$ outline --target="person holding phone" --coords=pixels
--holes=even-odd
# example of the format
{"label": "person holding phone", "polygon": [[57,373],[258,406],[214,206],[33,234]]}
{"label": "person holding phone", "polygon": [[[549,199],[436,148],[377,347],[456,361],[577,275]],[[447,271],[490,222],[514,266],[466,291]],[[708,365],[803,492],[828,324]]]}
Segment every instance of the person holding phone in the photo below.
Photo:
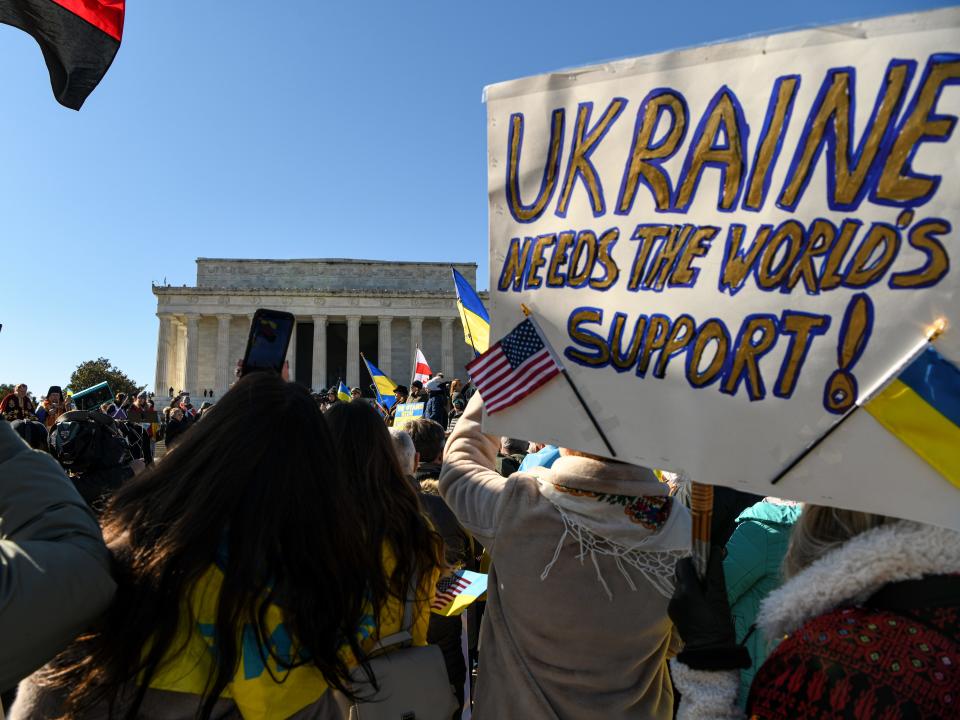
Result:
{"label": "person holding phone", "polygon": [[[21,684],[9,719],[69,717],[80,720],[105,717],[109,707],[115,717],[162,717],[175,720],[233,717],[342,717],[333,688],[350,693],[351,671],[365,665],[379,638],[396,633],[401,627],[403,600],[414,587],[418,621],[412,633],[415,644],[424,644],[431,596],[441,559],[439,542],[420,512],[414,491],[401,478],[358,477],[306,387],[283,381],[277,372],[250,372],[234,385],[166,458],[116,493],[102,520],[105,539],[114,557],[119,590],[111,606],[93,627],[48,666]],[[394,483],[396,491],[388,498],[357,494],[357,482]],[[374,411],[361,402],[340,407],[370,414],[386,434]]]}
{"label": "person holding phone", "polygon": [[287,312],[259,308],[254,314],[244,357],[240,364],[240,375],[243,376],[255,371],[269,371],[283,375],[285,380],[289,380],[289,366],[286,360],[287,351],[295,324],[295,317]]}
{"label": "person holding phone", "polygon": [[61,387],[55,385],[50,387],[46,396],[37,410],[36,414],[38,421],[44,424],[48,430],[56,423],[57,418],[66,412],[66,405]]}

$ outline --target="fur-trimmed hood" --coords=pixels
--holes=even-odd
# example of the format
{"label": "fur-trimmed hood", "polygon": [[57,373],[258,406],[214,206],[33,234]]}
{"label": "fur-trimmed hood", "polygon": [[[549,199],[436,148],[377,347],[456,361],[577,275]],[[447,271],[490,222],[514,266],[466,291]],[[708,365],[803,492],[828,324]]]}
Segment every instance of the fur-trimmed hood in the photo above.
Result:
{"label": "fur-trimmed hood", "polygon": [[887,583],[916,579],[932,574],[960,573],[960,532],[908,521],[899,521],[864,532],[820,558],[767,596],[760,608],[757,623],[767,638],[776,638],[796,630],[809,620],[844,603],[853,604],[864,601]]}

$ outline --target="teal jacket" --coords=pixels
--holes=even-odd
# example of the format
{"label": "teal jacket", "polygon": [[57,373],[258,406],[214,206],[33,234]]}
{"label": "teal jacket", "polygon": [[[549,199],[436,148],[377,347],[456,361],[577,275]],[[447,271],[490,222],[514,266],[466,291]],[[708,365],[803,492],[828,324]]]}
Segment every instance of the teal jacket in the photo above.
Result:
{"label": "teal jacket", "polygon": [[766,639],[759,630],[751,631],[763,599],[782,582],[780,569],[788,544],[791,530],[800,513],[800,505],[782,505],[761,501],[747,508],[737,517],[735,530],[726,546],[727,553],[724,562],[724,572],[729,602],[739,643],[744,641],[752,660],[751,667],[741,671],[739,705],[744,708],[754,675],[780,638]]}

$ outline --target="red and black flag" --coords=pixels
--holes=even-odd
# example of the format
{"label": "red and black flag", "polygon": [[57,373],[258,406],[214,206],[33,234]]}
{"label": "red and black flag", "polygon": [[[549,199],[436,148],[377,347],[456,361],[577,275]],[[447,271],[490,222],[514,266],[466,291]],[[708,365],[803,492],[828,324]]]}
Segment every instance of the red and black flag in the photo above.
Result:
{"label": "red and black flag", "polygon": [[0,22],[22,29],[35,38],[42,50],[49,72],[54,94],[58,102],[71,109],[78,110],[109,69],[121,42],[126,0],[0,0]]}

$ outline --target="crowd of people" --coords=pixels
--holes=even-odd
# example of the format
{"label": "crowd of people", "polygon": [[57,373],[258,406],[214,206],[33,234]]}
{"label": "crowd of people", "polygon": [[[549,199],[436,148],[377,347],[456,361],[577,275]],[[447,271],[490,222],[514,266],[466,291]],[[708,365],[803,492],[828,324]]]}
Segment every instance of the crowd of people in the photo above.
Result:
{"label": "crowd of people", "polygon": [[[251,372],[216,401],[193,408],[188,395],[172,393],[161,410],[146,392],[80,412],[56,385],[38,403],[19,385],[0,405],[0,689],[9,718],[377,718],[377,708],[394,711],[405,686],[420,704],[390,717],[507,719],[714,718],[949,718],[960,714],[960,533],[924,524],[716,488],[711,534],[714,545],[704,578],[693,568],[689,479],[527,439],[490,437],[481,430],[483,399],[471,386],[441,375],[397,389],[390,408],[353,387],[346,401],[336,387],[316,394],[271,372]],[[461,617],[431,612],[439,588],[463,571],[487,574],[487,594]],[[396,406],[423,403],[422,417],[399,419]],[[162,439],[166,454],[154,461],[153,448]]]}
{"label": "crowd of people", "polygon": [[422,404],[420,411],[423,417],[434,421],[450,432],[464,411],[468,401],[475,389],[468,381],[465,385],[457,378],[447,381],[443,373],[439,373],[425,382],[413,380],[410,386],[396,385],[391,398],[387,401],[378,395],[374,387],[374,397],[366,399],[360,387],[349,388],[349,397],[341,397],[340,383],[313,395],[320,409],[324,412],[339,403],[359,400],[368,402],[374,406],[388,425],[393,425],[399,406],[411,404],[415,405]]}

